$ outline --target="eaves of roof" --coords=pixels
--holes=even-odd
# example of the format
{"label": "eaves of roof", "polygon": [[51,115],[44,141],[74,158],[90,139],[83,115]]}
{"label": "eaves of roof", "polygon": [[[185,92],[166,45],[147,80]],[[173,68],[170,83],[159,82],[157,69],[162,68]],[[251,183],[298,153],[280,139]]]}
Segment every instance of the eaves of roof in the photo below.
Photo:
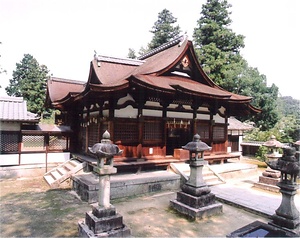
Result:
{"label": "eaves of roof", "polygon": [[188,94],[207,98],[222,99],[231,100],[229,101],[237,102],[241,101],[242,102],[247,101],[247,102],[251,101],[251,97],[236,97],[236,94],[233,98],[233,94],[227,91],[223,90],[200,83],[188,78],[177,76],[165,76],[143,75],[134,75],[135,80],[134,83],[141,85],[143,85],[148,88],[151,88],[155,90],[165,91],[171,93],[179,92]]}
{"label": "eaves of roof", "polygon": [[54,105],[55,103],[65,101],[65,99],[71,95],[77,94],[81,92],[85,89],[86,83],[86,82],[65,79],[53,77],[47,81],[47,96],[46,100],[48,105],[52,104]]}

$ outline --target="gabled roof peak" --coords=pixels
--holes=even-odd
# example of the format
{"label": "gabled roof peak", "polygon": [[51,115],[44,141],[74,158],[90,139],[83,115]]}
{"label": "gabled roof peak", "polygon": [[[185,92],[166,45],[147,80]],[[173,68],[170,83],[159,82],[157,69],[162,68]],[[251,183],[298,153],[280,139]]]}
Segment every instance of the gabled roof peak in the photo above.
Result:
{"label": "gabled roof peak", "polygon": [[167,49],[177,44],[178,44],[179,48],[183,42],[187,39],[187,35],[182,35],[178,37],[158,47],[154,49],[139,57],[138,58],[139,60],[143,60],[149,57]]}

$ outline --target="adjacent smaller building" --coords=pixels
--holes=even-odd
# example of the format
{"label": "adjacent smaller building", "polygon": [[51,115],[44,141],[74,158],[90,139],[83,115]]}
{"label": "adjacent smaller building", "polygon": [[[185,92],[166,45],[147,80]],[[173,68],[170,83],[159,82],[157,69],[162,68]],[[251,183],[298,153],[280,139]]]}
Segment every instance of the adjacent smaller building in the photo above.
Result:
{"label": "adjacent smaller building", "polygon": [[229,119],[228,117],[228,152],[240,152],[242,151],[242,147],[241,144],[243,141],[243,136],[246,130],[247,131],[251,130],[255,127],[252,126],[254,125],[246,124],[238,120],[234,117],[230,117]]}
{"label": "adjacent smaller building", "polygon": [[[69,149],[69,139],[71,131],[67,126],[46,125],[40,124],[40,119],[38,115],[27,111],[27,102],[21,97],[16,97],[2,96],[0,99],[0,165],[1,169],[0,178],[3,174],[1,173],[9,168],[5,166],[14,166],[18,165],[35,166],[38,164],[42,167],[47,167],[47,163],[60,163],[65,161],[70,158]],[[6,170],[5,175],[9,173]]]}

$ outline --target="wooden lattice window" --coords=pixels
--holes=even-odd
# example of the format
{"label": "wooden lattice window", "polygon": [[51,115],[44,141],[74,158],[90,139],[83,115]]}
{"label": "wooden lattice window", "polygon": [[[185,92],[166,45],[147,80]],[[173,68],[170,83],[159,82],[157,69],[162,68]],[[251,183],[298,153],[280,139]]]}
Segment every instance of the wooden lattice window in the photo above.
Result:
{"label": "wooden lattice window", "polygon": [[27,151],[42,151],[46,149],[45,146],[45,140],[44,135],[23,135],[22,138],[23,146],[22,150]]}
{"label": "wooden lattice window", "polygon": [[210,137],[209,132],[209,124],[198,123],[197,126],[197,132],[199,133],[201,140],[209,140]]}
{"label": "wooden lattice window", "polygon": [[66,137],[61,135],[55,136],[57,135],[50,135],[49,140],[49,150],[67,150],[68,146],[68,144],[67,146],[68,141]]}
{"label": "wooden lattice window", "polygon": [[0,151],[1,153],[12,152],[18,152],[19,132],[7,131],[6,131],[1,131],[0,134]]}
{"label": "wooden lattice window", "polygon": [[121,121],[115,122],[114,127],[114,141],[119,141],[122,143],[137,143],[138,141],[138,131],[139,133],[137,122],[135,121],[127,121],[123,120]]}
{"label": "wooden lattice window", "polygon": [[87,128],[83,126],[80,128],[81,140],[81,148],[84,152],[86,150],[85,145],[86,147],[86,132]]}
{"label": "wooden lattice window", "polygon": [[88,126],[88,146],[93,146],[95,144],[100,142],[99,138],[98,129],[98,124],[95,122],[91,122]]}
{"label": "wooden lattice window", "polygon": [[160,121],[145,121],[144,126],[143,139],[146,141],[161,141],[163,136],[163,134],[162,125]]}
{"label": "wooden lattice window", "polygon": [[227,139],[225,137],[225,126],[223,125],[215,125],[213,128],[213,139],[214,141],[219,140],[223,140]]}

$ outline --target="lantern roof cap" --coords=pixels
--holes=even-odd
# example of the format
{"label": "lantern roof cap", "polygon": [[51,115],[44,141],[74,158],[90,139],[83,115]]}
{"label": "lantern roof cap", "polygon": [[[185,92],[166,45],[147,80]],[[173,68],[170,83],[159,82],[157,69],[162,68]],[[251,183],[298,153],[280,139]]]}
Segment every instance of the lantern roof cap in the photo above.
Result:
{"label": "lantern roof cap", "polygon": [[280,148],[284,147],[284,144],[283,144],[277,140],[276,139],[276,138],[273,134],[270,138],[270,140],[265,142],[264,144],[263,142],[263,146],[269,147]]}
{"label": "lantern roof cap", "polygon": [[182,148],[190,151],[191,152],[200,152],[208,150],[211,150],[211,146],[210,148],[206,143],[201,141],[200,139],[200,135],[199,134],[195,134],[193,138],[193,141],[192,141],[188,143],[184,146],[182,146]]}

